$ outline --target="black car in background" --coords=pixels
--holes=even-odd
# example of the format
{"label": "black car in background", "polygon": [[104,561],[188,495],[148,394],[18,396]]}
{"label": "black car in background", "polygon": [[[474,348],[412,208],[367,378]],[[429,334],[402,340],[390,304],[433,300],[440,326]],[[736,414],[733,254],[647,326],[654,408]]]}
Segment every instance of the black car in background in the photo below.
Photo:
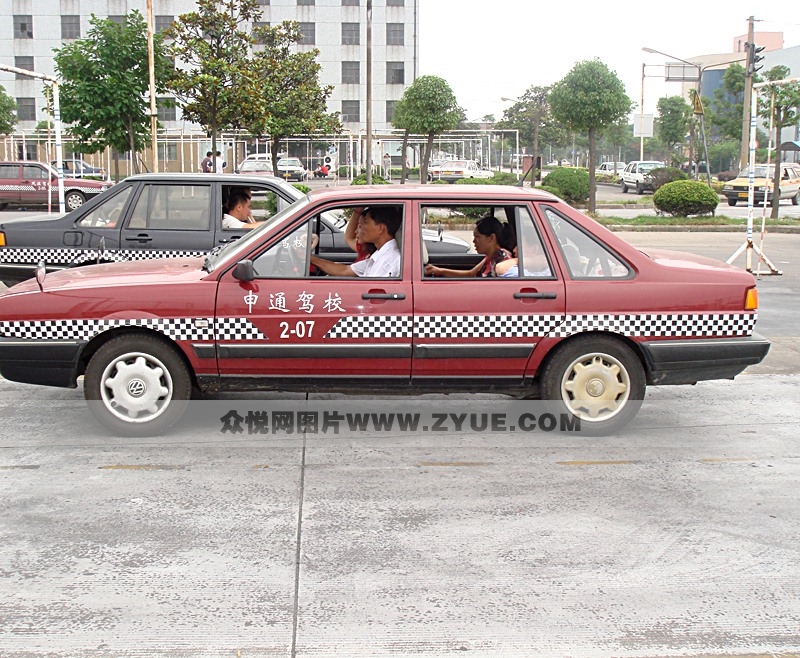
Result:
{"label": "black car in background", "polygon": [[[223,229],[222,221],[224,202],[232,187],[248,187],[252,192],[253,216],[259,220],[267,219],[307,196],[291,184],[277,177],[224,174],[185,174],[156,173],[131,176],[67,215],[0,220],[0,280],[7,286],[32,277],[38,264],[43,261],[48,271],[95,263],[183,256],[199,256],[239,238],[247,232],[242,229]],[[319,252],[327,258],[348,262],[355,257],[343,238],[347,219],[334,213],[321,213]],[[467,255],[471,245],[459,238],[428,229],[425,236],[427,251],[453,258],[453,265]]]}

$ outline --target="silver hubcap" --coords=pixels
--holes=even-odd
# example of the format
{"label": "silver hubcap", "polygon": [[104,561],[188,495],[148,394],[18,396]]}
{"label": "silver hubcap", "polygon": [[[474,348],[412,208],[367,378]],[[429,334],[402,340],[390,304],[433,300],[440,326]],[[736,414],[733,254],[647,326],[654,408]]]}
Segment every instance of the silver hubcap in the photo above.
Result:
{"label": "silver hubcap", "polygon": [[167,367],[152,355],[135,352],[121,355],[112,361],[105,369],[101,377],[101,397],[107,409],[115,416],[127,422],[141,423],[153,420],[166,410],[173,395],[173,383]]}
{"label": "silver hubcap", "polygon": [[561,384],[561,396],[568,409],[575,415],[583,419],[598,421],[606,420],[618,414],[628,401],[630,393],[630,380],[628,372],[620,361],[610,355],[599,353],[591,353],[575,359],[565,371]]}

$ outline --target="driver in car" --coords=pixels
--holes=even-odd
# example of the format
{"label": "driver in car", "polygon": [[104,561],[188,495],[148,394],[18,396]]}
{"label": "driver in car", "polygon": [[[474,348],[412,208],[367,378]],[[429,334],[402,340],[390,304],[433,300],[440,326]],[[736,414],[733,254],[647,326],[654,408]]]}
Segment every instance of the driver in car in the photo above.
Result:
{"label": "driver in car", "polygon": [[361,240],[375,245],[376,251],[363,260],[350,264],[329,261],[312,254],[310,263],[325,273],[332,276],[349,277],[399,277],[400,271],[401,253],[395,237],[402,224],[402,212],[399,206],[378,206],[364,209],[361,214],[363,220],[359,222],[361,233]]}

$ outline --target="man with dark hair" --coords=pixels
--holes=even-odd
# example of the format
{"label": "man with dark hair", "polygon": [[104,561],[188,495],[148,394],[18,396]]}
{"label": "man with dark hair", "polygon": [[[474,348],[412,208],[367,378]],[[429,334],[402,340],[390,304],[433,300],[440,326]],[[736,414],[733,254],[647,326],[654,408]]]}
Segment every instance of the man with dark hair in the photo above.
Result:
{"label": "man with dark hair", "polygon": [[222,225],[224,229],[252,229],[257,227],[261,224],[253,218],[251,212],[251,194],[247,189],[239,187],[234,187],[230,191],[223,207],[224,212]]}
{"label": "man with dark hair", "polygon": [[208,150],[206,156],[201,162],[201,169],[202,173],[212,173],[213,160],[212,159],[212,151]]}
{"label": "man with dark hair", "polygon": [[359,221],[363,241],[373,243],[377,250],[367,258],[352,264],[336,263],[311,255],[311,264],[328,274],[334,276],[381,277],[400,277],[401,252],[395,237],[402,224],[402,209],[397,206],[376,206],[364,210]]}

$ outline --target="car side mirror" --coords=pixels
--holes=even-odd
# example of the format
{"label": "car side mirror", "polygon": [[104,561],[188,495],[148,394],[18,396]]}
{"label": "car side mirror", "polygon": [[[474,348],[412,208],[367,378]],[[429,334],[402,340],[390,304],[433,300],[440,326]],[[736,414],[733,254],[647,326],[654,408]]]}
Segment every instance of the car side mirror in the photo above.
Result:
{"label": "car side mirror", "polygon": [[253,261],[249,259],[245,259],[237,262],[233,271],[233,277],[238,280],[243,281],[253,281],[255,278],[255,273],[253,263]]}

